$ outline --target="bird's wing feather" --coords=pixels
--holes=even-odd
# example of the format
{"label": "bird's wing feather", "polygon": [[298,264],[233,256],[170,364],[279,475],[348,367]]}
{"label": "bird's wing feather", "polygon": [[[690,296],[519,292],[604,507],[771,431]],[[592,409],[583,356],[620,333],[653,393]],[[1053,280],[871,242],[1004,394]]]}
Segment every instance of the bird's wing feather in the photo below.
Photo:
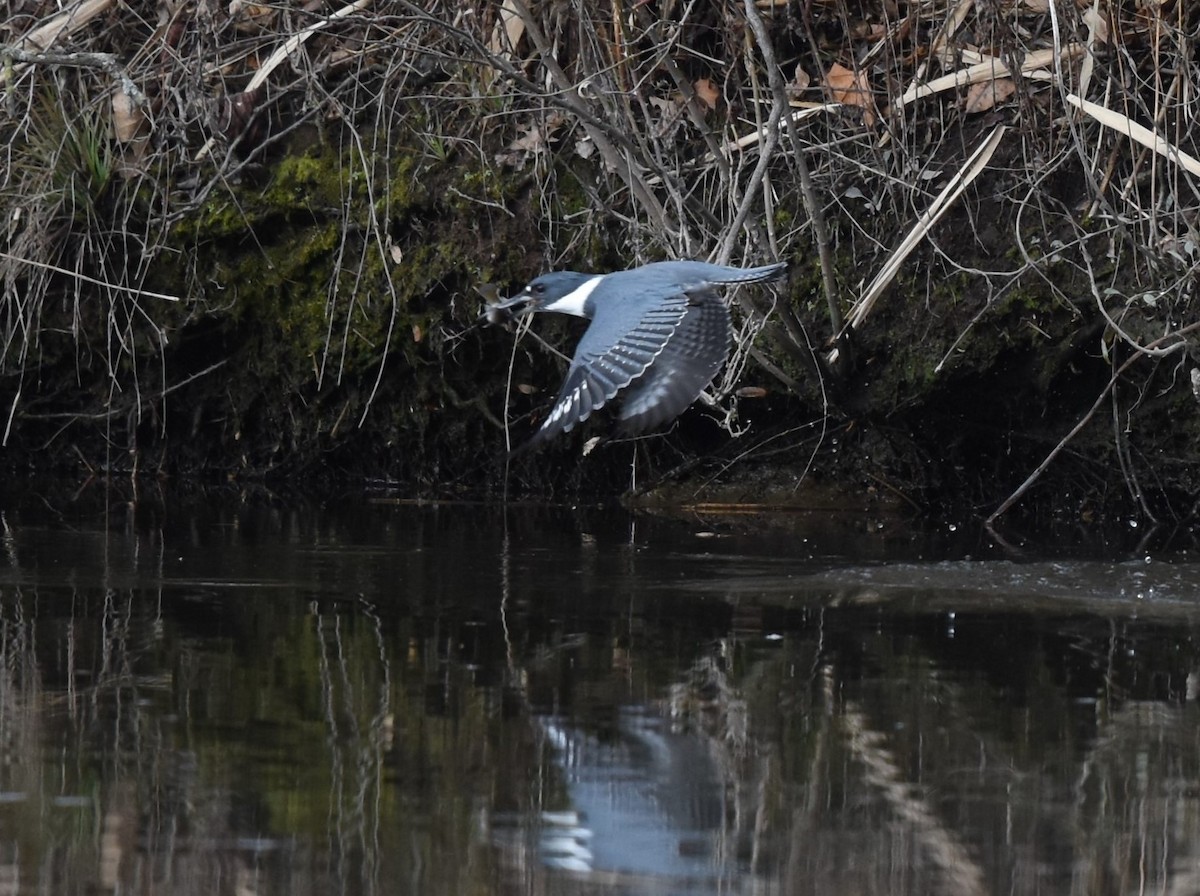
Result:
{"label": "bird's wing feather", "polygon": [[781,279],[787,275],[788,263],[782,262],[751,268],[737,268],[697,261],[683,260],[654,263],[628,272],[619,272],[618,276],[637,276],[642,282],[648,282],[652,278],[657,282],[667,281],[684,290],[703,289],[716,285],[741,285]]}
{"label": "bird's wing feather", "polygon": [[670,421],[690,405],[710,383],[726,359],[731,339],[728,311],[714,286],[774,280],[786,275],[787,263],[740,269],[692,261],[656,263],[607,275],[591,292],[589,304],[594,311],[592,322],[579,342],[566,377],[546,420],[524,448],[532,448],[570,430],[620,394],[623,400],[621,427],[626,434],[641,433]]}
{"label": "bird's wing feather", "polygon": [[[612,301],[598,305],[595,317],[579,343],[562,387],[546,419],[526,447],[533,447],[572,429],[602,407],[646,371],[666,346],[689,310],[688,297],[682,294],[665,298],[633,296],[613,297]],[[636,324],[630,328],[630,319],[636,320]]]}
{"label": "bird's wing feather", "polygon": [[690,406],[711,382],[724,363],[730,347],[731,335],[729,310],[713,290],[692,293],[693,303],[653,364],[622,393],[622,407],[619,415],[621,432],[632,435],[655,429],[672,420]]}

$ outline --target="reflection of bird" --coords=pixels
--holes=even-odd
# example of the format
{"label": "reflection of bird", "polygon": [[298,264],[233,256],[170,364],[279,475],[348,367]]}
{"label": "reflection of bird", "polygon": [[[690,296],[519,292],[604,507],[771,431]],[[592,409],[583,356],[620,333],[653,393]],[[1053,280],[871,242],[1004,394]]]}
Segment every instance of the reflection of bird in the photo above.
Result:
{"label": "reflection of bird", "polygon": [[489,307],[485,313],[489,321],[540,311],[553,311],[585,317],[592,321],[579,342],[560,391],[546,419],[526,447],[535,447],[576,426],[615,397],[620,397],[619,430],[628,436],[654,429],[674,419],[701,395],[726,360],[732,339],[729,313],[716,287],[778,279],[785,275],[787,263],[742,269],[694,261],[668,261],[602,275],[564,271],[545,274],[531,281],[519,294]]}

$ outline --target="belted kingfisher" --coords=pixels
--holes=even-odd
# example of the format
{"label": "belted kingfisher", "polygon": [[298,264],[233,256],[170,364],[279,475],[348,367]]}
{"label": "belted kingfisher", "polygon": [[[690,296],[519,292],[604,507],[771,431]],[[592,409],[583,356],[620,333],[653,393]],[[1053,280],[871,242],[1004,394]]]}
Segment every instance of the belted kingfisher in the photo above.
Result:
{"label": "belted kingfisher", "polygon": [[732,340],[730,313],[716,287],[779,279],[786,274],[787,262],[743,269],[693,261],[665,261],[605,275],[563,271],[544,274],[530,282],[519,294],[488,307],[484,315],[490,321],[545,310],[585,317],[592,321],[578,343],[564,382],[546,419],[522,450],[532,449],[571,429],[616,397],[620,397],[619,430],[624,435],[637,435],[672,421],[699,397],[726,361]]}

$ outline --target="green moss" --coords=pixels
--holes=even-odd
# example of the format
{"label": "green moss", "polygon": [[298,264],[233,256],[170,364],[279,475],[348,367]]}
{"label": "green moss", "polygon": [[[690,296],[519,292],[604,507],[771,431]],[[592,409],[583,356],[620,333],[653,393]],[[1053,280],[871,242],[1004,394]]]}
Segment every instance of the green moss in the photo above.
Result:
{"label": "green moss", "polygon": [[[413,137],[396,133],[389,139],[365,137],[363,145],[381,147],[382,156],[363,159],[338,153],[333,142],[311,141],[303,151],[270,164],[270,178],[223,184],[174,225],[168,237],[176,251],[162,256],[150,280],[151,288],[189,297],[179,310],[184,333],[173,333],[173,346],[188,344],[185,320],[204,321],[202,357],[226,359],[215,426],[234,437],[242,462],[260,466],[317,455],[350,437],[370,395],[375,431],[412,466],[429,451],[445,451],[444,438],[462,440],[463,396],[470,398],[474,439],[489,432],[474,404],[486,400],[477,354],[466,363],[446,361],[475,315],[474,283],[510,283],[526,277],[529,247],[535,244],[533,223],[490,208],[528,195],[528,174],[484,165],[475,154],[457,153],[439,162]],[[502,354],[507,342],[462,342]]]}
{"label": "green moss", "polygon": [[338,207],[347,188],[344,163],[328,153],[322,153],[289,157],[280,162],[274,169],[272,179],[262,198],[268,206],[282,208],[323,206]]}

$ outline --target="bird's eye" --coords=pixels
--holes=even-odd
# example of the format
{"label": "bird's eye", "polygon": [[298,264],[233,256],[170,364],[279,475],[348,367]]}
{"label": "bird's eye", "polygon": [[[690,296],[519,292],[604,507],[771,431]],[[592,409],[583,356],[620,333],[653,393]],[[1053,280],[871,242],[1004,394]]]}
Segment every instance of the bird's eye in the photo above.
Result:
{"label": "bird's eye", "polygon": [[529,289],[532,293],[536,295],[540,295],[544,293],[546,289],[545,284],[541,283],[534,283],[529,285]]}

